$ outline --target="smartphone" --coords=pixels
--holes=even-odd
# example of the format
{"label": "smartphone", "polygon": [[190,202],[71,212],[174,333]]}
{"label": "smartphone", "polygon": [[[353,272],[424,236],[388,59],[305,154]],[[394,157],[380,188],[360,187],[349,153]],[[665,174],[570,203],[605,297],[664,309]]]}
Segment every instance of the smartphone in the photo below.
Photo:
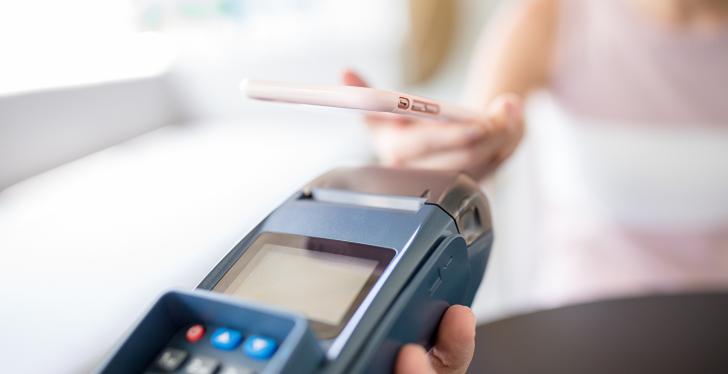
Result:
{"label": "smartphone", "polygon": [[478,117],[474,111],[457,105],[444,103],[414,95],[365,87],[347,86],[325,86],[257,80],[242,80],[240,88],[246,96],[254,99],[290,103],[334,107],[421,117],[450,122],[468,123],[476,121]]}

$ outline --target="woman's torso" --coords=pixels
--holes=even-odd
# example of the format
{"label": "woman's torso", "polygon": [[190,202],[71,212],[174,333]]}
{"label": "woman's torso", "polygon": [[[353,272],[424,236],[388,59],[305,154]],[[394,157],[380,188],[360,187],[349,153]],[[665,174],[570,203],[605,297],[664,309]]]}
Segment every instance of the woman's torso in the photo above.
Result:
{"label": "woman's torso", "polygon": [[551,89],[559,102],[568,110],[583,116],[662,125],[715,125],[728,126],[728,26],[711,34],[698,34],[663,25],[643,14],[628,0],[560,0]]}
{"label": "woman's torso", "polygon": [[[553,72],[549,90],[553,99],[545,102],[552,115],[535,113],[530,124],[536,143],[546,144],[545,138],[551,136],[554,141],[538,150],[544,157],[559,153],[551,163],[541,162],[538,172],[541,181],[542,235],[545,256],[537,294],[552,303],[593,297],[692,288],[728,286],[728,195],[720,191],[728,191],[728,29],[710,36],[689,35],[652,23],[634,10],[626,0],[561,0]],[[564,176],[572,180],[555,187],[555,179]],[[567,194],[558,190],[569,182],[571,189]],[[557,141],[553,131],[564,135]]]}

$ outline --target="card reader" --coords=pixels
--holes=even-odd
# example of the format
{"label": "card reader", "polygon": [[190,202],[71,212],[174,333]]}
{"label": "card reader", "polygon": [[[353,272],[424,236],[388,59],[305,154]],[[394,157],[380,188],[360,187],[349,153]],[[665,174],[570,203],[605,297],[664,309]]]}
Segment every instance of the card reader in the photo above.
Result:
{"label": "card reader", "polygon": [[160,298],[100,368],[102,373],[375,373],[392,372],[399,348],[406,343],[417,343],[431,348],[441,316],[449,305],[470,305],[483,277],[493,239],[489,204],[476,182],[465,174],[454,172],[363,167],[336,169],[312,181],[273,211],[230,251],[193,291],[170,291]]}

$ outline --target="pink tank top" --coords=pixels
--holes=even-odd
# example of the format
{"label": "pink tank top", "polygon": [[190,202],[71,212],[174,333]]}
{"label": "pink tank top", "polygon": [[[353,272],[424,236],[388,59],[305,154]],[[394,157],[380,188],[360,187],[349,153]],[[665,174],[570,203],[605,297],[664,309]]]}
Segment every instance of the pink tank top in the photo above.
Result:
{"label": "pink tank top", "polygon": [[[541,148],[537,170],[540,199],[538,246],[540,270],[535,277],[534,298],[548,304],[560,304],[571,301],[630,294],[641,294],[685,289],[728,288],[728,222],[718,222],[708,228],[660,227],[647,229],[626,224],[608,203],[608,211],[588,204],[561,190],[564,184],[585,184],[586,202],[610,203],[626,196],[634,200],[630,193],[648,187],[663,193],[662,177],[684,174],[693,161],[709,174],[719,174],[721,185],[728,179],[728,172],[723,172],[728,152],[713,144],[710,152],[695,152],[691,160],[681,163],[670,159],[674,152],[689,159],[691,150],[702,149],[700,143],[679,137],[663,146],[661,133],[705,132],[709,138],[728,139],[728,28],[709,36],[690,34],[661,26],[636,10],[628,0],[560,0],[559,21],[551,95],[556,100],[557,115],[549,117],[547,112],[534,113],[531,127],[532,141],[552,136],[550,148]],[[572,166],[569,159],[592,174],[564,172]],[[560,159],[543,157],[563,153],[566,148],[571,151]],[[689,187],[696,183],[696,179],[678,180]],[[652,146],[636,146],[647,140],[659,142]],[[549,184],[565,178],[558,187],[546,188]],[[569,132],[554,132],[563,125]],[[712,186],[709,178],[700,183]]]}
{"label": "pink tank top", "polygon": [[627,0],[561,0],[552,87],[557,100],[563,107],[577,115],[642,123],[696,125],[728,125],[728,26],[711,35],[700,35],[663,26],[643,15]]}

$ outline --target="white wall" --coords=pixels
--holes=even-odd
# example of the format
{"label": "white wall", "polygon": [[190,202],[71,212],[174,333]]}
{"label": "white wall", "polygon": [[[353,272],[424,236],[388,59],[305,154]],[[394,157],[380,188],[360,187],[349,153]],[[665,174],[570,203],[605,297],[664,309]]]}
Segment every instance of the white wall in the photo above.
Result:
{"label": "white wall", "polygon": [[[380,0],[367,2],[320,0],[292,10],[265,2],[251,3],[251,13],[241,20],[219,19],[207,20],[187,19],[153,33],[140,33],[135,25],[138,9],[130,2],[117,0],[104,7],[86,0],[71,0],[60,7],[51,0],[36,0],[31,3],[0,3],[0,39],[3,43],[4,61],[0,68],[0,166],[0,190],[28,177],[162,126],[220,118],[243,118],[254,112],[264,113],[271,108],[244,100],[237,89],[241,79],[248,77],[335,84],[343,68],[352,67],[371,77],[374,82],[384,87],[398,85],[401,54],[400,49],[406,38],[407,26],[406,3]],[[35,12],[38,8],[55,12],[55,17]]]}

